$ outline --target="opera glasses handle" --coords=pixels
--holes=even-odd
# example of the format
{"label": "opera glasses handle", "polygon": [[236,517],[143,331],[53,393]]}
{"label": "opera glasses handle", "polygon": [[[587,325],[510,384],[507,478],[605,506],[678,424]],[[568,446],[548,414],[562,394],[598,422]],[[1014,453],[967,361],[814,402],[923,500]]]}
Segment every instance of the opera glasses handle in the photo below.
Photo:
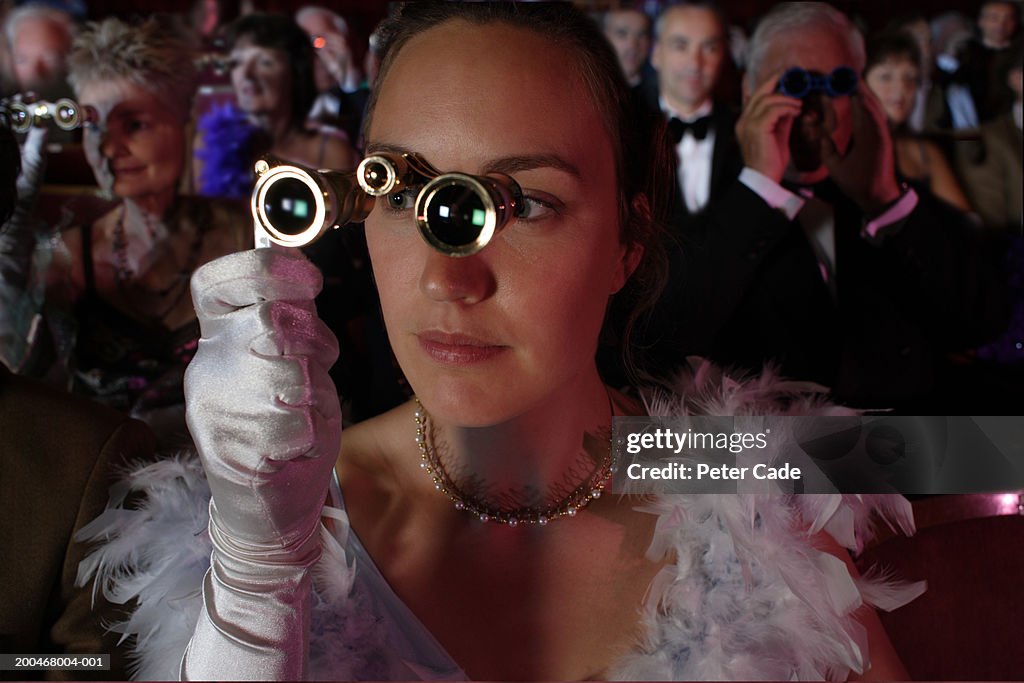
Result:
{"label": "opera glasses handle", "polygon": [[451,257],[469,256],[486,246],[500,230],[521,213],[524,204],[520,187],[511,177],[499,173],[477,176],[460,173],[440,173],[419,155],[382,153],[369,156],[361,162],[354,174],[323,170],[317,171],[290,164],[275,165],[275,160],[266,157],[257,163],[258,180],[252,196],[252,209],[257,228],[257,243],[269,241],[288,246],[303,246],[317,240],[326,230],[365,220],[377,198],[404,205],[415,192],[416,223],[423,239],[433,248]]}
{"label": "opera glasses handle", "polygon": [[30,97],[18,95],[0,100],[0,112],[4,117],[12,130],[19,133],[25,133],[34,125],[40,126],[50,119],[59,129],[67,131],[73,130],[82,124],[83,120],[82,110],[76,102],[68,98],[62,98],[53,102],[42,100],[32,101]]}

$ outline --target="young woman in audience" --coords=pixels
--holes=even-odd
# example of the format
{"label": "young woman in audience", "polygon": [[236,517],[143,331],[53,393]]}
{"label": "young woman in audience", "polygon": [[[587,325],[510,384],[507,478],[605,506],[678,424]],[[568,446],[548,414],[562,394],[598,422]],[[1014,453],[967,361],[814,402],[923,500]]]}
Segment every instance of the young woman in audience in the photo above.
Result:
{"label": "young woman in audience", "polygon": [[286,16],[256,13],[244,16],[231,25],[227,34],[231,80],[239,106],[251,123],[260,129],[267,138],[265,151],[279,158],[313,168],[354,169],[358,160],[352,145],[340,134],[307,127],[307,117],[317,94],[313,79],[314,53],[309,38],[296,23]]}
{"label": "young woman in audience", "polygon": [[869,43],[867,63],[863,80],[879,99],[886,113],[893,134],[898,172],[905,180],[918,188],[928,191],[964,212],[971,212],[971,207],[954,174],[951,166],[938,146],[925,138],[910,131],[907,123],[913,110],[916,94],[921,82],[921,61],[919,49],[911,36],[897,32],[881,34]]}
{"label": "young woman in audience", "polygon": [[416,155],[442,173],[501,189],[515,216],[481,251],[456,257],[421,238],[413,208],[424,184],[413,181],[380,197],[366,221],[367,239],[390,341],[417,399],[340,433],[340,411],[326,372],[339,348],[310,311],[319,276],[297,255],[267,248],[230,256],[198,272],[192,283],[204,331],[199,353],[189,370],[189,422],[204,464],[168,463],[135,473],[131,487],[150,498],[144,511],[112,509],[89,530],[97,538],[117,537],[89,560],[84,574],[101,567],[107,593],[139,604],[123,631],[138,634],[141,678],[375,679],[474,678],[493,680],[843,678],[850,672],[889,678],[905,676],[868,603],[873,582],[860,580],[836,539],[853,548],[856,504],[840,497],[611,495],[613,418],[649,413],[831,411],[792,383],[732,381],[705,365],[660,408],[604,384],[594,355],[611,299],[626,296],[639,316],[659,290],[658,219],[665,196],[653,188],[672,171],[633,129],[632,99],[613,52],[590,19],[567,3],[472,3],[409,2],[392,27],[366,129],[368,154]]}

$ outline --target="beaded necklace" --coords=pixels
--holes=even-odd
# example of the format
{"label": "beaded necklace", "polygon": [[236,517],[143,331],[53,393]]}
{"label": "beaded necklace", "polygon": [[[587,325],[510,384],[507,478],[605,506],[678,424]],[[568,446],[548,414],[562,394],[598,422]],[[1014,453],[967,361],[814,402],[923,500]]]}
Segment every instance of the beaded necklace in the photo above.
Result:
{"label": "beaded necklace", "polygon": [[603,494],[614,472],[612,443],[609,438],[608,452],[602,462],[589,477],[558,502],[542,507],[525,506],[509,510],[499,508],[463,491],[452,479],[436,454],[436,448],[431,444],[428,414],[418,399],[414,397],[416,408],[414,415],[416,426],[416,440],[420,453],[420,466],[432,479],[436,488],[451,501],[456,509],[472,515],[482,522],[492,522],[514,527],[522,524],[543,526],[556,519],[575,516]]}
{"label": "beaded necklace", "polygon": [[181,302],[189,288],[189,279],[196,266],[203,241],[203,232],[199,225],[193,225],[195,233],[185,264],[173,278],[170,284],[160,290],[150,290],[133,281],[136,274],[128,263],[127,246],[127,233],[125,223],[127,208],[123,202],[120,215],[112,233],[111,242],[115,280],[119,289],[124,291],[137,290],[162,300],[176,290],[176,294],[168,304],[154,314],[147,314],[146,318],[155,321],[161,321]]}

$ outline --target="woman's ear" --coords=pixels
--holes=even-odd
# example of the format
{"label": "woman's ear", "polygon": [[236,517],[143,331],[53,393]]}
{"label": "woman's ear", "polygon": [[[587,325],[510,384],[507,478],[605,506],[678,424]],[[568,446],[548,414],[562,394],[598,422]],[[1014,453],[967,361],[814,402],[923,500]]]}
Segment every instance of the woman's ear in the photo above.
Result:
{"label": "woman's ear", "polygon": [[645,249],[641,237],[649,233],[652,219],[650,205],[645,193],[636,193],[630,203],[630,209],[627,220],[629,224],[623,232],[618,270],[612,284],[610,295],[618,293],[633,274],[638,266],[644,254]]}

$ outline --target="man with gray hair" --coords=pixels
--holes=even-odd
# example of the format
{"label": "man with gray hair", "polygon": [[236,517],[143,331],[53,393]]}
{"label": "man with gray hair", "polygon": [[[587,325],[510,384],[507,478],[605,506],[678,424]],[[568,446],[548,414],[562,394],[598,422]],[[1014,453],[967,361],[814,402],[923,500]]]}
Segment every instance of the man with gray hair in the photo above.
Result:
{"label": "man with gray hair", "polygon": [[676,327],[666,336],[675,347],[674,361],[693,353],[755,371],[772,363],[788,376],[813,380],[832,388],[835,399],[869,407],[923,406],[939,385],[939,358],[996,332],[1003,319],[993,270],[961,215],[899,183],[896,175],[892,143],[883,110],[868,89],[857,84],[865,62],[862,37],[844,15],[827,4],[781,3],[765,16],[752,37],[744,93],[745,102],[736,130],[745,165],[738,179],[685,236],[683,246],[674,254],[673,281],[668,297]]}
{"label": "man with gray hair", "polygon": [[23,92],[32,91],[46,99],[66,95],[68,91],[64,78],[66,71],[66,61],[77,26],[74,19],[67,13],[45,5],[29,4],[16,9],[9,14],[4,23],[4,29],[11,52],[14,78],[18,89]]}

